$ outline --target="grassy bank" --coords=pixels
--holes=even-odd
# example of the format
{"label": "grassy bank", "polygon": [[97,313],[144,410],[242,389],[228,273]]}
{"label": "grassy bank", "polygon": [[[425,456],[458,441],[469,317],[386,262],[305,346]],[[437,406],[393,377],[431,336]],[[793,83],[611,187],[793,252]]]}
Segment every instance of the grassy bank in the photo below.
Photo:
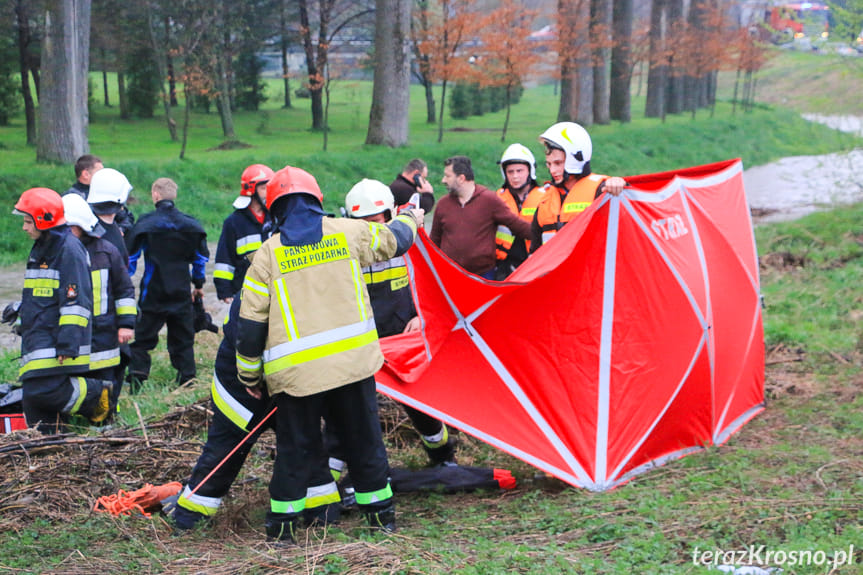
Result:
{"label": "grassy bank", "polygon": [[[94,105],[90,130],[90,148],[110,165],[124,172],[135,187],[130,202],[134,213],[150,211],[149,186],[159,176],[173,177],[180,185],[179,207],[201,219],[214,241],[238,189],[239,174],[249,163],[262,162],[277,168],[291,163],[314,173],[324,191],[326,208],[336,212],[346,192],[357,181],[365,176],[389,183],[409,159],[422,156],[431,166],[430,177],[439,194],[443,159],[459,153],[472,157],[478,182],[493,187],[499,185],[500,173],[496,163],[505,145],[499,141],[505,113],[501,112],[456,122],[447,117],[443,142],[437,144],[437,126],[424,124],[424,102],[418,88],[412,94],[410,145],[396,149],[364,146],[370,83],[344,82],[334,86],[328,152],[322,152],[322,133],[309,131],[308,100],[297,100],[293,109],[268,108],[258,113],[235,113],[236,133],[251,148],[223,151],[214,149],[222,142],[217,114],[193,114],[186,160],[177,159],[181,145],[171,142],[162,116],[149,120],[119,121],[116,109]],[[834,152],[860,146],[862,140],[804,121],[786,109],[758,107],[752,113],[732,112],[731,103],[720,102],[713,116],[703,109],[693,121],[688,114],[670,116],[664,121],[640,117],[644,99],[636,98],[633,105],[635,116],[633,123],[590,127],[594,148],[593,170],[599,173],[626,175],[653,172],[741,157],[745,166],[759,165],[785,156]],[[11,207],[21,192],[30,187],[45,186],[61,191],[67,189],[74,179],[71,166],[36,165],[34,149],[25,147],[22,121],[19,117],[12,126],[0,128],[0,145],[4,160],[0,175],[0,203]],[[537,135],[555,120],[557,100],[550,85],[529,89],[514,110],[506,144],[519,140],[531,147],[538,159],[540,178],[546,177]],[[16,217],[4,216],[0,218],[0,265],[21,261],[30,246]]]}

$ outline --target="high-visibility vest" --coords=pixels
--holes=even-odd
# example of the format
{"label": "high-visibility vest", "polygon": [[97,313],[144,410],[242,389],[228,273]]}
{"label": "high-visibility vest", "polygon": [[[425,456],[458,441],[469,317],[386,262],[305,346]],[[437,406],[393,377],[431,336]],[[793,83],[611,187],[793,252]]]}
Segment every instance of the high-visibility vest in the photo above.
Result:
{"label": "high-visibility vest", "polygon": [[[535,186],[527,194],[520,210],[514,197],[507,188],[501,188],[496,192],[498,196],[507,206],[512,212],[517,214],[528,223],[532,221],[538,206],[541,202],[545,194],[545,189]],[[514,235],[508,226],[499,225],[497,229],[495,238],[496,244],[496,254],[497,260],[505,260],[508,255],[514,241]],[[530,248],[530,240],[525,240],[526,248],[529,253]]]}
{"label": "high-visibility vest", "polygon": [[544,196],[543,200],[537,208],[536,219],[542,233],[542,244],[547,243],[562,226],[582,212],[594,201],[598,187],[608,177],[603,175],[591,174],[578,180],[568,192],[552,184],[545,184],[548,191]]}

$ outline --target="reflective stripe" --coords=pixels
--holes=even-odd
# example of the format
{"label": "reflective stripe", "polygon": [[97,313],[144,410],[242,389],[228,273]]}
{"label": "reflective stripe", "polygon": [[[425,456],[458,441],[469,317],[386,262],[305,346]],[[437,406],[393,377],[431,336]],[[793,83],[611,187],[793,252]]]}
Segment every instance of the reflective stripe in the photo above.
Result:
{"label": "reflective stripe", "polygon": [[262,238],[260,234],[254,234],[237,239],[236,244],[236,253],[239,255],[243,255],[247,253],[255,251],[261,247],[262,243]]}
{"label": "reflective stripe", "polygon": [[366,311],[363,297],[365,285],[363,278],[362,271],[357,261],[352,259],[351,262],[354,281],[355,295],[356,293],[359,314],[361,319],[365,321],[368,317],[367,311]]}
{"label": "reflective stripe", "polygon": [[448,441],[448,430],[446,425],[442,424],[442,429],[439,433],[432,435],[421,435],[421,439],[426,446],[430,448],[437,448],[446,445]]}
{"label": "reflective stripe", "polygon": [[19,377],[28,372],[36,370],[48,369],[58,367],[66,367],[89,366],[89,353],[75,358],[66,358],[62,365],[58,361],[55,357],[40,359],[35,359],[22,364],[19,370]]}
{"label": "reflective stripe", "polygon": [[[367,272],[363,274],[363,278],[366,284],[372,284],[381,283],[395,279],[398,279],[403,277],[407,277],[407,268],[404,266],[387,269],[371,273]],[[363,269],[368,270],[368,267]]]}
{"label": "reflective stripe", "polygon": [[135,299],[133,298],[122,298],[115,301],[115,307],[117,315],[136,315],[137,311]]}
{"label": "reflective stripe", "polygon": [[108,280],[108,269],[91,270],[91,278],[93,289],[93,314],[94,316],[107,314],[108,296],[107,292]]}
{"label": "reflective stripe", "polygon": [[300,513],[305,507],[305,498],[292,501],[279,501],[271,499],[271,511],[274,513]]}
{"label": "reflective stripe", "polygon": [[89,309],[85,307],[76,305],[68,305],[60,308],[59,312],[61,316],[68,315],[76,315],[88,319],[92,315]]}
{"label": "reflective stripe", "polygon": [[327,484],[307,488],[305,508],[314,508],[333,503],[338,503],[341,499],[336,482],[331,482]]}
{"label": "reflective stripe", "polygon": [[216,263],[214,268],[214,272],[213,274],[214,278],[218,278],[228,280],[233,280],[234,277],[235,267],[228,264]]}
{"label": "reflective stripe", "polygon": [[379,234],[380,228],[380,224],[370,223],[369,225],[371,236],[372,234],[372,240],[370,244],[371,250],[375,251],[378,249],[380,241]]}
{"label": "reflective stripe", "polygon": [[288,367],[361,347],[377,340],[378,336],[373,318],[365,321],[341,327],[280,344],[264,351],[264,370],[266,374],[274,373]]}
{"label": "reflective stripe", "polygon": [[269,297],[269,291],[266,285],[251,278],[246,276],[244,280],[243,287],[248,289],[253,292],[266,297]]}
{"label": "reflective stripe", "polygon": [[90,369],[93,370],[119,365],[120,361],[120,352],[119,347],[108,350],[91,353],[90,356]]}
{"label": "reflective stripe", "polygon": [[295,318],[293,313],[285,283],[283,278],[278,278],[275,283],[279,296],[279,304],[285,329],[286,334],[290,340],[296,340],[299,336]]}
{"label": "reflective stripe", "polygon": [[60,275],[59,270],[51,269],[43,269],[27,269],[25,272],[25,279],[40,279],[44,278],[57,280],[59,283]]}
{"label": "reflective stripe", "polygon": [[256,361],[247,361],[245,357],[238,354],[236,356],[236,360],[239,368],[245,371],[251,371],[256,372],[260,370],[262,365],[260,358]]}
{"label": "reflective stripe", "polygon": [[385,488],[372,492],[363,492],[357,491],[355,492],[357,503],[360,505],[367,505],[380,502],[392,498],[393,494],[392,490],[389,484]]}
{"label": "reflective stripe", "polygon": [[194,494],[187,484],[178,501],[178,505],[188,510],[200,513],[206,516],[211,516],[216,513],[221,504],[221,498],[209,497]]}
{"label": "reflective stripe", "polygon": [[533,207],[523,207],[521,211],[521,214],[525,216],[532,216],[536,213],[537,209],[535,206]]}
{"label": "reflective stripe", "polygon": [[495,236],[497,240],[499,240],[508,244],[512,244],[514,242],[515,238],[513,234],[510,229],[506,226],[497,226],[496,234]]}
{"label": "reflective stripe", "polygon": [[79,410],[81,405],[87,394],[87,382],[85,378],[81,377],[71,377],[70,381],[73,387],[73,392],[67,404],[62,411],[63,413],[76,414]]}
{"label": "reflective stripe", "polygon": [[85,327],[89,324],[88,318],[77,315],[70,315],[61,315],[57,325],[63,326],[64,325],[75,325]]}
{"label": "reflective stripe", "polygon": [[24,284],[24,289],[42,289],[46,288],[51,289],[55,289],[59,287],[59,280],[57,280],[46,278],[39,278],[35,279],[25,279]]}
{"label": "reflective stripe", "polygon": [[253,416],[252,412],[246,408],[227,391],[221,383],[216,375],[214,374],[211,390],[213,401],[217,408],[236,425],[245,431],[249,422]]}

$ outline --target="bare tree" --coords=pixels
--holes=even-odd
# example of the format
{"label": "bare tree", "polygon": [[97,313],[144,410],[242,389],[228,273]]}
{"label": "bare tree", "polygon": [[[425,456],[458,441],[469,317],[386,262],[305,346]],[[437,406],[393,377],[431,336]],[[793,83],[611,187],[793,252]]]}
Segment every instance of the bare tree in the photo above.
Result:
{"label": "bare tree", "polygon": [[376,0],[375,60],[374,86],[369,125],[366,143],[393,147],[408,144],[408,121],[410,86],[410,59],[409,40],[412,0]]}
{"label": "bare tree", "polygon": [[430,55],[422,52],[420,48],[422,39],[429,37],[430,25],[429,0],[416,0],[416,8],[412,17],[411,32],[411,45],[416,66],[412,71],[424,89],[425,94],[427,118],[426,123],[431,124],[436,124],[436,114],[431,67]]}
{"label": "bare tree", "polygon": [[38,117],[37,160],[70,163],[89,151],[88,135],[87,76],[89,62],[90,0],[47,0],[45,14],[45,31],[42,47],[42,84]]}
{"label": "bare tree", "polygon": [[599,124],[608,124],[610,120],[610,110],[608,72],[608,63],[611,46],[611,0],[591,0],[590,5],[591,25],[590,30],[591,46],[593,53],[593,122]]}
{"label": "bare tree", "polygon": [[665,20],[664,0],[653,0],[651,11],[650,27],[649,32],[650,45],[648,79],[647,92],[645,108],[645,117],[660,117],[664,120],[666,111],[665,102],[665,88],[668,64],[668,58],[665,43],[665,36],[664,32]]}
{"label": "bare tree", "polygon": [[34,76],[39,72],[33,68],[38,66],[32,53],[31,48],[35,42],[31,30],[31,13],[28,9],[30,3],[20,0],[16,0],[15,5],[16,22],[18,30],[18,43],[21,89],[24,106],[26,129],[26,142],[28,146],[35,146],[37,141],[36,128],[36,110],[30,87],[29,78],[32,72]]}
{"label": "bare tree", "polygon": [[558,12],[557,16],[558,30],[558,51],[560,66],[560,99],[557,121],[574,121],[586,126],[593,123],[593,75],[591,63],[590,28],[590,0],[558,0]]}

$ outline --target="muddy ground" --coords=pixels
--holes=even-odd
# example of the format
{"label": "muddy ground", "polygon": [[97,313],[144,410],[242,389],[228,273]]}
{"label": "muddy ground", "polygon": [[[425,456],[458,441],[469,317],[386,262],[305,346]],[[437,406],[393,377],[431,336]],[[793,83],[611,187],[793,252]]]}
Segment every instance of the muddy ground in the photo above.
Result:
{"label": "muddy ground", "polygon": [[[863,201],[863,150],[859,149],[849,153],[791,157],[767,165],[745,169],[743,179],[755,224],[795,219],[820,209],[825,209],[838,205]],[[20,266],[0,268],[0,309],[8,303],[19,299],[23,281],[23,274]],[[826,116],[813,114],[803,116],[808,120],[822,123],[839,130],[856,133],[863,136],[863,117],[851,116]],[[210,244],[211,259],[207,268],[208,282],[205,286],[205,307],[213,316],[215,322],[220,325],[228,306],[217,299],[211,280],[216,244]],[[0,349],[14,349],[20,345],[17,337],[4,326],[0,326]],[[140,280],[142,265],[134,279],[137,288]]]}

